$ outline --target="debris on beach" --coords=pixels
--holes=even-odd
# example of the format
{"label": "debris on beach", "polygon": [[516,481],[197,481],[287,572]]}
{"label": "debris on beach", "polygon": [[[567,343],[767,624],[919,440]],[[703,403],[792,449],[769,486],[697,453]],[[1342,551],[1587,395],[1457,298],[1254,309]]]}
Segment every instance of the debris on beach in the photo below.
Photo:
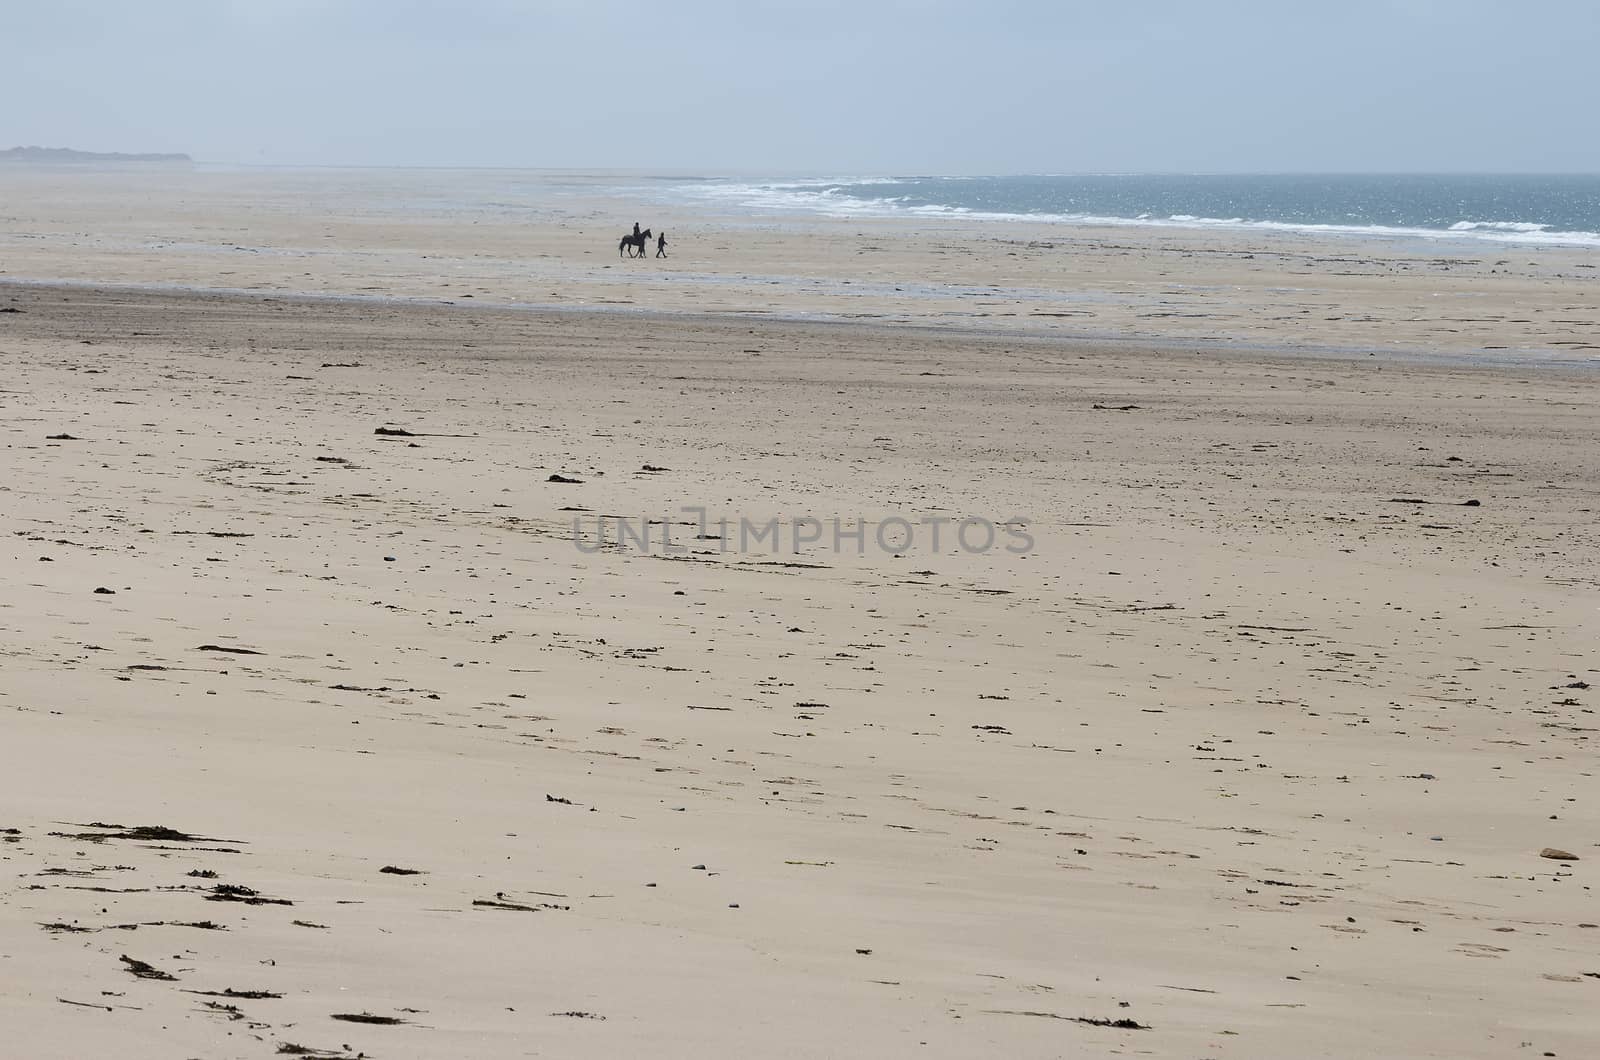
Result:
{"label": "debris on beach", "polygon": [[163,971],[144,961],[122,955],[120,959],[126,967],[128,972],[138,978],[165,981],[176,981],[177,977],[170,973]]}

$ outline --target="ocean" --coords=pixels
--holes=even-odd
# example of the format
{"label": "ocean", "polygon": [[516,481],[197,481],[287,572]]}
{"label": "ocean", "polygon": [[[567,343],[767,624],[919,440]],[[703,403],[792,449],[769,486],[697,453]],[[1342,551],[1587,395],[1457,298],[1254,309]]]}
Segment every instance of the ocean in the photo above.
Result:
{"label": "ocean", "polygon": [[651,182],[652,191],[670,200],[757,214],[947,218],[1033,222],[1054,225],[1127,225],[1264,230],[1406,238],[1477,240],[1497,243],[1600,248],[1600,175],[1126,175],[949,177],[924,176],[781,179],[663,177]]}

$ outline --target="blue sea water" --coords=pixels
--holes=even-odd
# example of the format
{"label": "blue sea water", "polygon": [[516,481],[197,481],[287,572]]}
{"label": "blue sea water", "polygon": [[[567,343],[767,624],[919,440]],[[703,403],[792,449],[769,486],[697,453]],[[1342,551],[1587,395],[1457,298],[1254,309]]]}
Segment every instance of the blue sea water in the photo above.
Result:
{"label": "blue sea water", "polygon": [[673,198],[742,211],[837,216],[897,216],[1031,221],[1043,224],[1103,224],[1277,230],[1377,236],[1467,239],[1529,245],[1600,247],[1600,175],[1127,175],[951,177],[920,176],[823,179],[663,178],[659,187]]}

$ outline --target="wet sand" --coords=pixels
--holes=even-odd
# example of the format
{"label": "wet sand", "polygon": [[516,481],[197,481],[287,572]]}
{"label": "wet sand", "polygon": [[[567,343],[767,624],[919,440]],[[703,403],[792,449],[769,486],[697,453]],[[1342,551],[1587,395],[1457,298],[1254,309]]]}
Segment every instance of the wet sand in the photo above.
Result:
{"label": "wet sand", "polygon": [[[246,170],[0,166],[0,277],[393,297],[450,302],[908,324],[1227,350],[1460,353],[1482,358],[1552,358],[1600,365],[1600,253],[1470,239],[1400,240],[1215,229],[1104,227],[866,217],[756,216],[667,201],[648,175],[421,170]],[[668,258],[622,259],[617,242],[634,220],[669,235]]]}
{"label": "wet sand", "polygon": [[[9,590],[0,602],[0,1014],[18,1056],[399,1056],[1586,1056],[1600,1032],[1600,918],[1589,878],[1600,851],[1594,800],[1600,397],[1584,355],[1546,346],[1515,366],[1470,362],[1472,345],[1518,345],[1504,322],[1447,340],[1418,320],[1379,358],[1360,351],[1360,329],[1269,329],[1230,348],[1190,347],[1175,319],[1113,341],[934,320],[926,299],[910,327],[795,321],[811,303],[751,297],[752,318],[696,314],[651,287],[632,296],[655,313],[534,311],[473,303],[535,301],[510,282],[453,305],[166,291],[148,285],[201,282],[197,252],[22,250],[11,228],[4,279],[68,276],[76,286],[0,283],[0,484]],[[889,518],[1013,520],[1035,539],[1032,552],[876,547]],[[741,547],[716,518],[867,524],[867,546]],[[1489,316],[1522,320],[1534,287],[1581,306],[1593,285],[1477,271],[1466,284]],[[577,547],[600,515],[664,519],[684,550]],[[1329,286],[1350,316],[1396,313],[1434,281],[1374,283],[1369,305]],[[846,233],[797,233],[844,285]],[[287,282],[286,265],[240,250],[248,284]],[[367,295],[425,297],[398,266]],[[357,294],[342,263],[303,288]],[[1165,250],[1122,262],[1136,276]]]}

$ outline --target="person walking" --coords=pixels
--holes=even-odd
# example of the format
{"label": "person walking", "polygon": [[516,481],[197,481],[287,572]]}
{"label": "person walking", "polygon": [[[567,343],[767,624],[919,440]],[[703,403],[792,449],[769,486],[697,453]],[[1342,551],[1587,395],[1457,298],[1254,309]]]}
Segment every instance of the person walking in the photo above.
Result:
{"label": "person walking", "polygon": [[663,258],[667,257],[665,249],[667,243],[664,230],[658,235],[656,257]]}

